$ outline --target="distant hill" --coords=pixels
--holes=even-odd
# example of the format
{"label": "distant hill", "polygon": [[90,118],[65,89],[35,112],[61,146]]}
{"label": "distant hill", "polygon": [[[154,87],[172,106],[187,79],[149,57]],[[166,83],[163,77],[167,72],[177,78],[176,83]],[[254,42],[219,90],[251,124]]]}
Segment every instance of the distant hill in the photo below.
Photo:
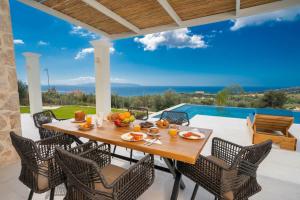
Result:
{"label": "distant hill", "polygon": [[[53,87],[76,87],[80,88],[84,87],[82,88],[89,87],[95,87],[95,84],[93,83],[86,83],[88,84],[84,84],[70,85],[50,85]],[[142,85],[130,83],[111,83],[111,87],[138,87]],[[42,87],[47,87],[47,85],[43,85]]]}
{"label": "distant hill", "polygon": [[142,85],[130,83],[111,83],[111,86],[114,87],[139,87]]}
{"label": "distant hill", "polygon": [[289,93],[300,93],[300,87],[288,87],[290,88],[286,88],[276,89],[272,91],[277,91]]}

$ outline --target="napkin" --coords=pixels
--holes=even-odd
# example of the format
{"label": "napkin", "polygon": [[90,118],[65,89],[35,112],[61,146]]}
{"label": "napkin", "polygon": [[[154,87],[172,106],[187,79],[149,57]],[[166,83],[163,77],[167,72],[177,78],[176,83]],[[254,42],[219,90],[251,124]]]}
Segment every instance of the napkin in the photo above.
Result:
{"label": "napkin", "polygon": [[[163,143],[159,140],[157,140],[152,144],[161,144]],[[145,142],[152,142],[154,140],[152,139],[144,139]]]}

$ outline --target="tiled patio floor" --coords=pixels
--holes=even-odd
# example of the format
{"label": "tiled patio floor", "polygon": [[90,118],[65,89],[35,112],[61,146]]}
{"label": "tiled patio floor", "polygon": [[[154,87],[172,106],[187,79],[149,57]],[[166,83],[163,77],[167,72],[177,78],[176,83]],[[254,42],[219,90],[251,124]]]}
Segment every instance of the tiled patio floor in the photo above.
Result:
{"label": "tiled patio floor", "polygon": [[[261,192],[251,198],[259,200],[279,200],[283,199],[290,200],[300,200],[300,153],[282,150],[274,148],[259,170],[258,171],[258,179],[263,188]],[[191,126],[214,129],[213,137],[220,137],[244,145],[250,144],[250,139],[245,120],[239,119],[205,116],[196,115],[191,121]],[[0,169],[0,199],[7,200],[19,200],[26,199],[30,191],[23,184],[19,182],[17,178],[20,170],[20,163],[16,164]],[[156,171],[156,176],[155,181],[151,188],[142,195],[139,199],[144,200],[168,200],[172,191],[173,179],[171,175],[167,173]],[[23,136],[38,139],[38,134],[29,115],[22,115],[22,122]],[[185,177],[183,178],[187,186],[185,190],[180,191],[178,199],[183,200],[190,199],[194,184]],[[206,200],[213,199],[212,195],[200,188],[196,199]],[[63,185],[57,189],[55,199],[59,200],[63,199],[64,190]],[[128,163],[114,158],[113,162],[121,166],[128,167]],[[49,193],[39,195],[35,194],[33,199],[48,199]],[[292,128],[293,133],[300,134],[300,125],[294,125]],[[211,143],[209,141],[202,154],[209,154]],[[119,154],[129,155],[129,152],[122,148],[117,148]],[[136,151],[134,155],[136,158],[144,155]],[[156,162],[161,162],[158,158]]]}

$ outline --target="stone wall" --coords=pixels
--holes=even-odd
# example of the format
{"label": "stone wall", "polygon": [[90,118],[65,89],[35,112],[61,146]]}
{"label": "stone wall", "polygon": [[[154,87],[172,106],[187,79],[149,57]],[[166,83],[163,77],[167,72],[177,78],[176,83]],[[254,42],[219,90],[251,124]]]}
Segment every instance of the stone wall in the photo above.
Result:
{"label": "stone wall", "polygon": [[15,61],[14,52],[14,45],[13,40],[11,20],[10,13],[9,0],[0,0],[0,167],[15,162],[18,158],[16,153],[11,143],[9,135],[10,131],[14,131],[19,134],[21,134],[21,127],[20,118],[19,103],[17,81]]}

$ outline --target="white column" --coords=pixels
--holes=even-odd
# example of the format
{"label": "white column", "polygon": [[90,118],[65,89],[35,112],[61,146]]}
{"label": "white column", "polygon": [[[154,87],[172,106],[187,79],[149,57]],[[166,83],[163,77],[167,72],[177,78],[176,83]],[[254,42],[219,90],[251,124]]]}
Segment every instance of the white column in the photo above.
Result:
{"label": "white column", "polygon": [[106,115],[111,112],[111,94],[110,73],[110,50],[111,44],[109,40],[105,39],[100,39],[102,40],[96,40],[89,42],[93,45],[94,49],[95,74],[95,84],[96,106],[96,113],[102,112]]}
{"label": "white column", "polygon": [[40,66],[39,59],[40,55],[33,53],[27,52],[22,54],[25,56],[27,73],[28,88],[30,107],[30,113],[32,114],[43,111],[42,110],[42,95],[41,90],[40,71]]}

